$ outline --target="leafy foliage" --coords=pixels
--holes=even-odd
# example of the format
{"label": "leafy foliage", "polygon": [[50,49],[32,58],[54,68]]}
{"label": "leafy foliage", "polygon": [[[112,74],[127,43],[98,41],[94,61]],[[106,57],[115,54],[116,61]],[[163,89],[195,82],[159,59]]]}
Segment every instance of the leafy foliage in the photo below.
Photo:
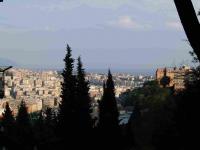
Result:
{"label": "leafy foliage", "polygon": [[104,88],[102,100],[99,103],[99,126],[103,128],[107,128],[111,129],[119,127],[118,126],[118,118],[119,114],[118,111],[117,104],[115,96],[115,92],[114,83],[112,79],[112,75],[110,71],[110,69],[108,73],[108,78],[106,84],[105,86],[104,84]]}
{"label": "leafy foliage", "polygon": [[178,94],[176,97],[178,109],[177,107],[177,119],[178,129],[180,133],[181,137],[180,138],[183,143],[182,145],[184,149],[191,149],[191,145],[194,146],[198,145],[198,142],[197,142],[195,137],[198,136],[197,132],[196,132],[199,128],[198,124],[199,110],[198,106],[200,95],[199,90],[200,92],[200,67],[198,66],[192,73],[192,80],[187,80],[186,85],[186,89]]}
{"label": "leafy foliage", "polygon": [[25,149],[31,149],[31,148],[33,145],[33,135],[31,122],[30,117],[28,113],[26,103],[23,101],[21,101],[16,119],[17,129],[18,143],[20,143],[21,147]]}
{"label": "leafy foliage", "polygon": [[85,72],[83,68],[82,61],[81,63],[81,59],[79,56],[78,60],[77,71],[76,82],[77,80],[76,87],[76,98],[77,104],[78,118],[79,120],[77,124],[78,124],[80,129],[84,130],[88,130],[92,128],[91,108],[91,100],[89,94],[89,82],[85,80]]}
{"label": "leafy foliage", "polygon": [[6,130],[8,133],[10,130],[14,130],[12,129],[15,123],[15,119],[14,118],[13,113],[10,108],[9,104],[7,101],[6,106],[4,112],[2,115],[3,115],[2,122],[2,126],[3,124],[4,130]]}
{"label": "leafy foliage", "polygon": [[170,96],[171,92],[169,89],[162,88],[158,85],[157,81],[150,81],[152,82],[145,83],[143,87],[142,88],[138,88],[126,93],[126,98],[124,98],[123,102],[124,106],[134,106],[136,103],[141,106],[139,107],[142,109],[148,108],[152,108],[152,109],[157,106],[161,105],[165,100],[166,102],[166,97]]}
{"label": "leafy foliage", "polygon": [[[133,95],[132,99],[134,103],[133,117],[130,118],[129,125],[130,129],[133,134],[133,138],[135,142],[135,147],[141,149],[139,148],[144,149],[145,147],[154,148],[161,149],[159,148],[166,149],[173,148],[175,139],[178,139],[177,136],[175,120],[175,113],[174,111],[176,107],[175,102],[172,95],[172,91],[170,89],[166,88],[162,88],[158,85],[157,81],[152,81],[147,83],[142,88],[132,91],[132,95]],[[169,140],[168,138],[168,143],[166,143],[167,141],[167,137],[171,139]],[[162,145],[165,145],[166,147],[162,147]]]}
{"label": "leafy foliage", "polygon": [[76,118],[75,111],[75,107],[74,103],[75,97],[75,89],[76,85],[75,81],[75,77],[73,74],[74,59],[72,57],[71,51],[72,53],[72,51],[70,46],[68,44],[66,49],[67,53],[64,59],[65,65],[65,67],[62,73],[63,78],[62,87],[61,98],[62,98],[59,111],[58,118],[59,124],[58,129],[60,130],[59,133],[62,136],[66,136],[67,132],[73,132],[72,130],[75,124],[75,120],[74,119]]}
{"label": "leafy foliage", "polygon": [[104,89],[103,94],[101,101],[99,101],[99,121],[98,125],[99,133],[100,131],[99,137],[103,137],[103,139],[101,139],[102,143],[101,148],[103,149],[107,148],[120,149],[121,144],[120,146],[121,138],[119,124],[119,119],[118,121],[119,114],[117,106],[117,104],[115,96],[115,89],[114,84],[110,70],[109,70],[108,74],[108,78],[105,85],[105,82],[103,88]]}

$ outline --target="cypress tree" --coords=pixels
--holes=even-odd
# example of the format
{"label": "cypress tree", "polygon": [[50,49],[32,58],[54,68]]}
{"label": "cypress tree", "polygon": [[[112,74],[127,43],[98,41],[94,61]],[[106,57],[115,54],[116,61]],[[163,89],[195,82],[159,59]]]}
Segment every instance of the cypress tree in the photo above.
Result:
{"label": "cypress tree", "polygon": [[44,126],[43,131],[44,141],[42,146],[41,149],[56,149],[57,147],[57,145],[56,145],[58,141],[57,142],[56,132],[56,128],[55,130],[56,124],[54,116],[54,112],[52,108],[47,107],[47,108],[44,113]]}
{"label": "cypress tree", "polygon": [[103,85],[103,95],[101,100],[99,103],[99,122],[98,127],[100,132],[99,133],[99,137],[104,137],[100,139],[98,139],[102,141],[101,148],[99,149],[106,149],[111,148],[116,149],[120,149],[121,145],[120,144],[120,133],[119,122],[118,120],[119,114],[117,106],[117,104],[115,96],[115,89],[114,84],[110,70],[109,69],[108,76],[108,80],[107,78],[106,84]]}
{"label": "cypress tree", "polygon": [[102,99],[99,104],[99,126],[103,128],[113,129],[117,129],[119,126],[119,122],[118,120],[119,114],[117,106],[117,104],[115,96],[115,89],[114,84],[110,70],[109,70],[108,74],[108,78],[106,82],[106,85],[104,85],[103,90],[104,90],[103,93]]}
{"label": "cypress tree", "polygon": [[[63,81],[61,85],[62,85],[61,98],[62,99],[61,102],[59,112],[59,122],[62,128],[65,128],[66,125],[69,126],[67,124],[67,120],[69,122],[71,114],[74,112],[73,109],[74,106],[72,105],[74,100],[75,86],[75,78],[73,74],[74,59],[72,57],[71,51],[72,53],[72,51],[70,46],[68,44],[66,49],[67,51],[67,53],[64,59],[65,65],[65,67],[62,73]],[[63,132],[64,129],[62,129]]]}
{"label": "cypress tree", "polygon": [[11,110],[8,102],[7,101],[6,106],[4,112],[2,115],[3,115],[2,121],[3,129],[4,127],[4,132],[12,133],[13,132],[13,128],[15,124],[15,121],[12,110]]}
{"label": "cypress tree", "polygon": [[50,108],[48,107],[45,112],[45,116],[44,121],[46,134],[47,140],[51,138],[54,138],[55,134],[55,124],[56,124],[55,122],[54,113],[52,109],[53,108]]}
{"label": "cypress tree", "polygon": [[[81,63],[81,59],[79,56],[77,66],[76,85],[76,98],[74,102],[76,115],[76,124],[74,125],[76,128],[76,132],[75,130],[74,134],[76,138],[76,143],[80,143],[78,144],[83,146],[81,147],[84,149],[88,149],[91,147],[90,142],[92,142],[91,135],[92,123],[91,114],[90,116],[91,110],[91,101],[89,95],[89,83],[85,78],[85,71],[83,68],[82,61]],[[79,147],[74,148],[77,149],[79,149]]]}
{"label": "cypress tree", "polygon": [[43,130],[44,122],[44,118],[42,109],[39,113],[38,117],[36,121],[35,126],[39,128],[40,132],[41,131]]}
{"label": "cypress tree", "polygon": [[26,103],[23,101],[21,101],[16,119],[17,127],[17,131],[18,139],[20,147],[22,147],[22,149],[32,149],[33,143],[33,135],[31,123],[30,117],[28,113]]}
{"label": "cypress tree", "polygon": [[52,108],[50,108],[48,107],[45,112],[45,117],[46,115],[45,120],[45,124],[49,126],[50,125],[52,124],[53,119],[53,115]]}
{"label": "cypress tree", "polygon": [[43,142],[44,138],[43,139],[44,133],[43,134],[44,130],[44,122],[43,111],[41,110],[38,115],[38,117],[34,125],[35,134],[35,138],[37,143]]}
{"label": "cypress tree", "polygon": [[92,128],[92,123],[91,114],[91,101],[89,95],[89,82],[85,80],[85,72],[83,68],[82,61],[81,63],[81,59],[79,56],[78,60],[77,71],[77,77],[76,92],[77,98],[76,96],[77,102],[78,109],[77,110],[79,114],[78,118],[79,120],[78,124],[80,129],[87,130]]}
{"label": "cypress tree", "polygon": [[6,143],[6,147],[9,149],[11,149],[15,146],[16,140],[16,129],[15,118],[14,118],[12,110],[11,110],[8,102],[7,101],[6,106],[4,112],[2,114],[2,126],[4,138],[2,140],[5,145]]}
{"label": "cypress tree", "polygon": [[[74,60],[71,53],[72,51],[70,46],[68,44],[66,48],[67,53],[64,59],[65,65],[64,69],[62,73],[63,81],[61,84],[61,102],[59,106],[58,119],[58,136],[60,137],[61,141],[60,147],[61,146],[62,148],[62,145],[66,147],[66,143],[69,144],[71,144],[73,140],[74,133],[76,129],[75,127],[76,125],[76,121],[77,117],[76,112],[76,105],[74,104],[75,98],[76,80],[74,75],[73,74]],[[67,137],[70,137],[70,139],[69,143],[66,142]]]}
{"label": "cypress tree", "polygon": [[31,124],[30,121],[30,117],[28,113],[26,103],[23,101],[21,101],[21,103],[19,107],[18,113],[16,119],[17,124],[21,126],[21,127],[30,128]]}

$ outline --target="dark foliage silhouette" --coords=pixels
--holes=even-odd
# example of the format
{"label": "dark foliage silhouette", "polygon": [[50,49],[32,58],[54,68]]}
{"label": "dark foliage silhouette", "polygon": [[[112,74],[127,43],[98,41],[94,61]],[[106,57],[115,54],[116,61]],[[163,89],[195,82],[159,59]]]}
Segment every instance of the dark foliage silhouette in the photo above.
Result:
{"label": "dark foliage silhouette", "polygon": [[190,149],[193,147],[194,147],[198,146],[198,142],[196,138],[197,135],[198,137],[197,131],[199,128],[198,118],[199,116],[199,110],[198,106],[200,95],[199,90],[200,92],[200,67],[198,67],[192,71],[192,79],[186,81],[186,89],[178,94],[176,96],[178,108],[177,111],[177,119],[178,127],[181,137],[181,141],[183,141],[182,147],[184,148],[182,149]]}
{"label": "dark foliage silhouette", "polygon": [[[2,140],[6,147],[10,148],[10,149],[14,147],[12,146],[16,146],[16,125],[15,118],[14,118],[12,110],[11,110],[8,102],[7,101],[4,112],[2,115],[3,115],[2,122],[1,121],[2,125],[1,131],[2,129],[3,133],[3,138]],[[11,143],[13,144],[10,144]]]}
{"label": "dark foliage silhouette", "polygon": [[[58,113],[51,108],[47,108],[33,115],[29,115],[27,109],[26,105],[24,101],[22,101],[19,107],[17,116],[16,117],[16,122],[7,103],[2,123],[4,132],[4,135],[9,137],[5,140],[13,143],[15,142],[8,138],[12,138],[16,139],[17,146],[16,147],[22,149],[31,149],[35,148],[40,149],[62,149],[63,147],[67,148],[78,149],[81,144],[82,148],[92,149],[91,145],[90,145],[93,139],[89,138],[93,136],[93,121],[91,117],[91,102],[89,94],[89,84],[85,77],[85,72],[80,57],[78,58],[77,71],[76,75],[73,74],[74,60],[71,54],[72,51],[68,44],[67,46],[67,52],[66,56],[64,60],[65,64],[65,67],[62,74],[63,78],[62,86],[61,101]],[[15,133],[15,132],[11,130],[11,126],[16,131],[15,135],[10,135],[7,133]],[[9,148],[5,143],[4,145]]]}
{"label": "dark foliage silhouette", "polygon": [[44,116],[42,115],[44,115],[43,111],[40,111],[38,115],[37,119],[34,124],[35,137],[36,145],[39,147],[41,147],[46,139],[46,137],[44,133],[45,125],[44,120]]}
{"label": "dark foliage silhouette", "polygon": [[88,81],[85,80],[85,72],[82,66],[81,58],[79,56],[78,60],[77,71],[76,82],[77,80],[76,89],[76,94],[77,108],[78,106],[77,110],[79,114],[79,121],[78,125],[80,129],[80,130],[84,131],[87,130],[91,130],[92,126],[91,111],[91,101],[89,95],[89,85]]}
{"label": "dark foliage silhouette", "polygon": [[103,91],[103,95],[102,99],[99,103],[99,128],[111,129],[116,130],[114,129],[118,129],[119,125],[119,123],[118,119],[119,113],[117,108],[117,104],[115,96],[115,92],[114,83],[112,79],[112,76],[110,70],[109,70],[108,74],[108,78],[106,82],[106,84],[104,84]]}
{"label": "dark foliage silhouette", "polygon": [[59,110],[58,119],[58,125],[59,135],[64,139],[68,137],[68,136],[72,136],[73,132],[74,132],[74,128],[76,124],[75,120],[76,118],[76,114],[75,109],[76,109],[74,104],[75,100],[75,92],[76,84],[75,77],[73,74],[74,60],[71,53],[72,51],[68,44],[67,46],[67,53],[64,59],[65,65],[65,67],[62,73],[63,80],[62,84],[62,88],[61,97],[62,98]]}
{"label": "dark foliage silhouette", "polygon": [[23,101],[21,101],[16,119],[17,131],[17,136],[18,142],[22,150],[23,149],[32,149],[34,142],[32,127],[30,117],[28,113],[26,103]]}
{"label": "dark foliage silhouette", "polygon": [[78,60],[77,66],[76,85],[76,103],[77,121],[76,126],[78,141],[82,146],[82,148],[88,149],[91,148],[90,142],[93,142],[93,139],[90,138],[94,135],[92,135],[92,126],[93,128],[91,114],[92,110],[91,105],[91,100],[89,94],[89,82],[84,78],[86,77],[82,62],[80,57],[76,60]]}
{"label": "dark foliage silhouette", "polygon": [[[197,67],[193,72],[193,76],[192,81],[187,81],[186,84],[186,90],[178,94],[177,98],[178,108],[178,112],[177,119],[179,127],[179,131],[180,131],[183,143],[183,149],[192,149],[192,147],[198,146],[198,142],[196,141],[195,134],[198,129],[199,129],[197,124],[198,120],[197,120],[199,112],[197,107],[198,105],[198,101],[200,97],[199,90],[200,92],[199,71],[199,67]],[[200,37],[199,39],[200,31],[200,26],[199,21],[198,19],[191,0],[174,0],[176,6],[183,26],[191,46],[193,48],[193,52],[191,52],[192,56],[193,56],[195,61],[199,64],[200,58]]]}
{"label": "dark foliage silhouette", "polygon": [[160,150],[161,149],[165,150],[170,149],[175,149],[179,146],[177,129],[175,117],[175,113],[176,107],[175,103],[171,89],[167,88],[162,88],[158,85],[157,81],[152,81],[147,83],[141,88],[133,91],[132,97],[132,101],[134,101],[134,108],[133,113],[129,121],[128,126],[129,134],[128,132],[129,137],[132,142],[134,149],[156,149]]}
{"label": "dark foliage silhouette", "polygon": [[[101,136],[102,146],[106,146],[108,148],[120,149],[120,136],[119,119],[118,121],[119,114],[117,106],[117,104],[115,96],[115,89],[114,84],[110,70],[108,72],[108,78],[106,82],[107,83],[103,85],[103,95],[101,101],[99,101],[99,117],[98,128]],[[103,147],[104,149],[106,148],[104,147]]]}
{"label": "dark foliage silhouette", "polygon": [[13,113],[10,108],[9,104],[7,101],[4,113],[2,114],[3,116],[2,121],[2,125],[3,129],[6,134],[12,134],[13,132],[13,128],[15,124],[15,120],[13,114]]}
{"label": "dark foliage silhouette", "polygon": [[92,121],[90,113],[91,113],[91,101],[89,95],[89,84],[85,79],[85,72],[82,66],[81,58],[79,56],[78,60],[77,69],[77,74],[75,75],[73,74],[74,60],[72,57],[71,53],[72,51],[68,44],[67,46],[67,52],[66,56],[64,60],[65,64],[65,67],[62,74],[63,78],[62,88],[62,92],[61,97],[62,99],[58,116],[58,126],[59,134],[61,141],[66,141],[67,137],[68,139],[68,143],[64,142],[64,145],[68,147],[73,145],[73,149],[79,148],[78,147],[77,143],[79,143],[85,148],[89,146],[88,140],[92,140],[87,138],[92,132]]}

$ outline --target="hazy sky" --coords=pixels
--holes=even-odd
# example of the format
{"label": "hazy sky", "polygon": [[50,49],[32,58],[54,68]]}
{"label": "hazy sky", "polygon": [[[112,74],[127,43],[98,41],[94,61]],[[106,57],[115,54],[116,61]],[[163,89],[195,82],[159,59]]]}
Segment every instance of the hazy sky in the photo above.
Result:
{"label": "hazy sky", "polygon": [[[74,58],[81,54],[85,68],[94,69],[116,68],[123,69],[141,69],[178,65],[190,62],[191,58],[188,53],[191,49],[185,40],[186,38],[174,5],[173,0],[5,0],[0,5],[0,60],[16,63],[18,66],[38,68],[62,68],[63,64],[63,60],[65,53],[65,47],[67,42],[72,48]],[[196,11],[200,8],[200,0],[193,0]]]}

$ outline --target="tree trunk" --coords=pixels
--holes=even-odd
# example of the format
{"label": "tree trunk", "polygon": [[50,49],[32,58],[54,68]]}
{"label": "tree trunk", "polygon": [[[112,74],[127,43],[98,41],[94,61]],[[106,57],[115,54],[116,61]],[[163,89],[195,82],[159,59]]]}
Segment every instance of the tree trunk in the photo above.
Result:
{"label": "tree trunk", "polygon": [[200,27],[198,19],[195,11],[191,0],[174,0],[176,7],[182,23],[184,29],[188,39],[191,45],[199,60],[200,60]]}

